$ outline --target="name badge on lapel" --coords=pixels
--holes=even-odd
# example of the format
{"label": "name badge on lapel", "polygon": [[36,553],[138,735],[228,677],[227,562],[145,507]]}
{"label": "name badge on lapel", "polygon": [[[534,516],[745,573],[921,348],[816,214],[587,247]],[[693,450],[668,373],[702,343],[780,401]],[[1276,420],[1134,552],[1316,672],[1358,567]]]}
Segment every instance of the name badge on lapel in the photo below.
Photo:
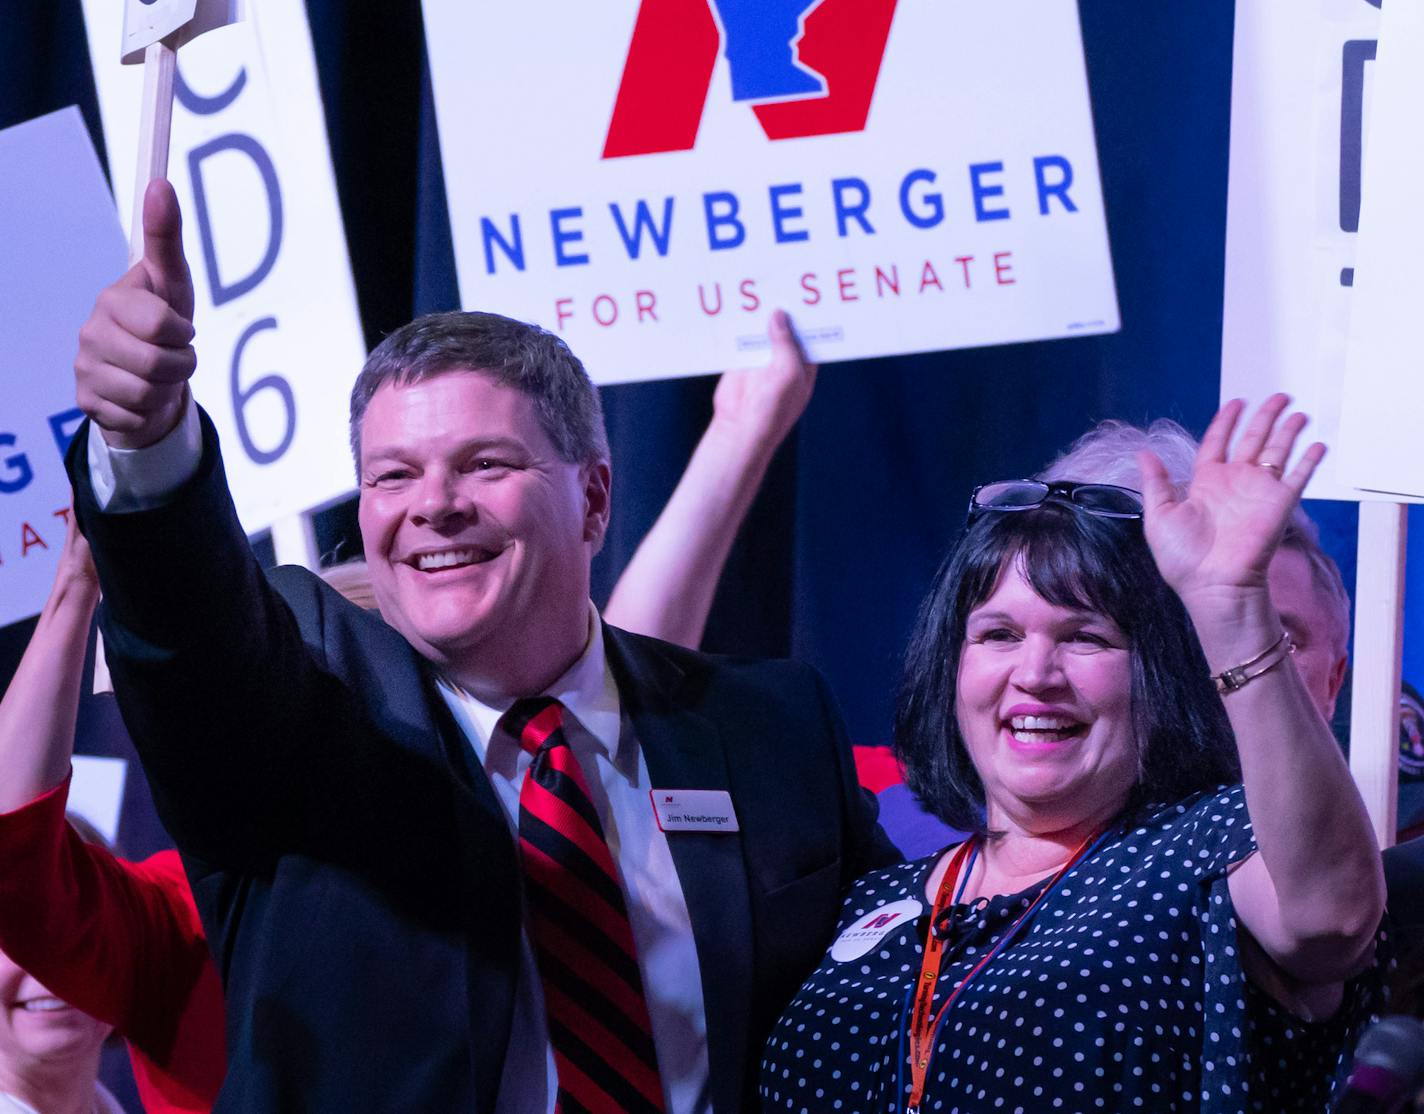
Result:
{"label": "name badge on lapel", "polygon": [[657,824],[662,832],[738,832],[739,827],[730,796],[726,790],[670,789],[654,789],[649,792]]}

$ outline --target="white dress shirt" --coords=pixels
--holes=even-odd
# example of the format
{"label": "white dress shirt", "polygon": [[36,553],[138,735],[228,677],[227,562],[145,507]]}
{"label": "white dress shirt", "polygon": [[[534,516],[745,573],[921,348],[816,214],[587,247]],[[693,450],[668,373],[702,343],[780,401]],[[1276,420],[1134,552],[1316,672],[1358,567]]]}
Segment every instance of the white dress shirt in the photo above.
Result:
{"label": "white dress shirt", "polygon": [[[668,843],[653,814],[647,766],[631,726],[621,715],[619,694],[605,656],[601,622],[590,603],[590,637],[582,656],[544,693],[565,705],[565,735],[582,768],[624,889],[669,1114],[703,1114],[711,1109],[705,1011],[697,953],[686,903]],[[87,452],[92,488],[101,509],[116,512],[156,507],[196,472],[201,456],[201,427],[191,397],[179,425],[155,445],[135,450],[113,449],[91,423]],[[556,1071],[533,950],[525,930],[516,985],[513,1025],[498,1096],[497,1114],[553,1114]],[[517,839],[518,799],[531,758],[497,722],[512,700],[501,707],[486,705],[458,687],[442,682],[439,689],[489,778],[510,823],[512,841]]]}
{"label": "white dress shirt", "polygon": [[[563,703],[565,735],[580,764],[623,885],[669,1114],[710,1111],[705,1011],[697,955],[686,903],[673,863],[667,837],[654,818],[647,767],[630,725],[621,716],[618,690],[606,661],[601,623],[591,605],[590,639],[582,657],[543,694]],[[497,1104],[498,1114],[553,1114],[556,1071],[533,950],[526,931],[523,937],[512,1032]],[[442,681],[440,692],[474,749],[509,819],[512,839],[517,837],[519,794],[532,758],[497,721],[512,701],[497,709],[481,702],[465,691]]]}
{"label": "white dress shirt", "polygon": [[146,509],[162,504],[172,492],[194,475],[201,461],[202,434],[196,405],[190,391],[183,416],[176,427],[153,445],[139,449],[118,449],[107,444],[97,424],[91,423],[86,449],[92,490],[98,507],[103,511],[118,512]]}

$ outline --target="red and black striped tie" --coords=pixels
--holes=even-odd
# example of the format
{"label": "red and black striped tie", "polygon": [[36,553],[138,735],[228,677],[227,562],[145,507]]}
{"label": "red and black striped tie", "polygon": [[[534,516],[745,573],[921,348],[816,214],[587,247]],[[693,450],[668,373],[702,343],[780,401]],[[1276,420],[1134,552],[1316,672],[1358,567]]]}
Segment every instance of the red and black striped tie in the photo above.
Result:
{"label": "red and black striped tie", "polygon": [[557,1110],[562,1114],[613,1114],[664,1111],[663,1094],[636,950],[621,885],[581,768],[562,731],[563,706],[551,697],[520,700],[503,717],[505,727],[534,758],[521,787],[518,830],[526,887],[528,926],[543,986],[550,1039],[558,1073]]}

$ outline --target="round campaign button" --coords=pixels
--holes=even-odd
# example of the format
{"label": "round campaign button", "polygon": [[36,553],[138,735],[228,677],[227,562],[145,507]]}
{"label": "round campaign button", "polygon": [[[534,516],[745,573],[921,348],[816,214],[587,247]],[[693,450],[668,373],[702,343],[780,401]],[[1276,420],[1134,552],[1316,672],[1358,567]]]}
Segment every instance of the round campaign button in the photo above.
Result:
{"label": "round campaign button", "polygon": [[833,945],[830,954],[836,962],[845,962],[859,958],[867,953],[888,935],[919,917],[924,909],[920,901],[910,898],[883,905],[859,918],[842,932]]}

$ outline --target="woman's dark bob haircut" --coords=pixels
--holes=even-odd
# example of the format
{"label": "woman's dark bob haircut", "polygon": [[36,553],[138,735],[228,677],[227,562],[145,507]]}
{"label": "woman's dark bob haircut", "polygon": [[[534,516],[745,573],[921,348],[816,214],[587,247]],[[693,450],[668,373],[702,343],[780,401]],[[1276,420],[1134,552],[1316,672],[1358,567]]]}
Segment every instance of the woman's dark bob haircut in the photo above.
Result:
{"label": "woman's dark bob haircut", "polygon": [[937,575],[932,591],[922,605],[907,651],[895,719],[894,750],[905,769],[907,784],[929,811],[954,828],[986,834],[984,787],[969,757],[956,717],[957,676],[969,613],[990,596],[1005,569],[1016,562],[1035,591],[1051,604],[1094,611],[1109,617],[1127,636],[1132,659],[1131,710],[1139,766],[1138,781],[1128,807],[1154,802],[1168,803],[1241,777],[1233,737],[1192,625],[1176,593],[1163,581],[1145,541],[1140,521],[1099,518],[1054,501],[1031,511],[983,513],[971,523]]}

